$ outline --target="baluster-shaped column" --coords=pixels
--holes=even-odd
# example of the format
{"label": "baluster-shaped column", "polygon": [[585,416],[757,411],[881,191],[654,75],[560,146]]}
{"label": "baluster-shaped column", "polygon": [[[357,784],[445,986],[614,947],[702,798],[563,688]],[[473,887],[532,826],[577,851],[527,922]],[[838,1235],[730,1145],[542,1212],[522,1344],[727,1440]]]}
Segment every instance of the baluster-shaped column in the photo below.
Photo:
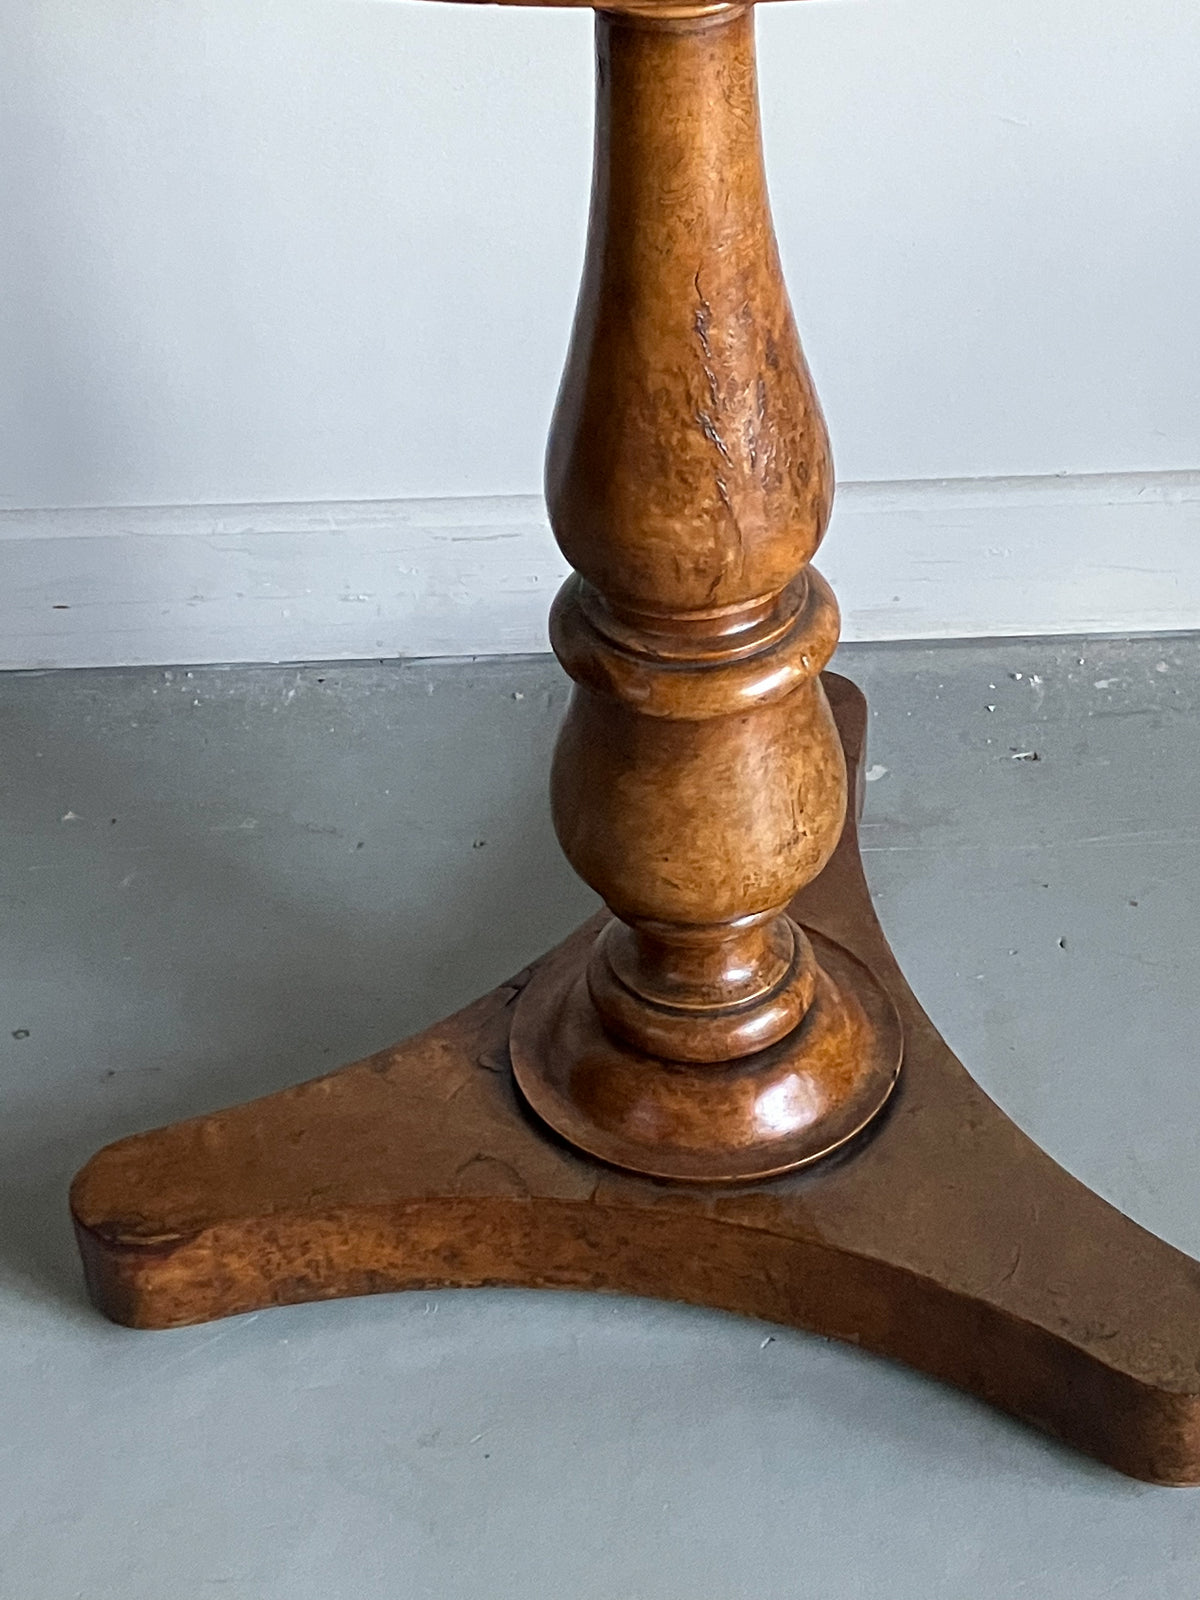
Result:
{"label": "baluster-shaped column", "polygon": [[782,278],[768,204],[760,140],[751,10],[729,6],[701,16],[597,15],[597,98],[594,182],[587,254],[574,334],[548,446],[546,499],[557,540],[575,570],[553,607],[552,645],[575,684],[551,776],[555,825],[567,859],[615,913],[583,961],[541,973],[521,1000],[513,1032],[514,1070],[531,1105],[567,1138],[609,1161],[664,1176],[735,1179],[798,1165],[845,1141],[883,1105],[899,1064],[898,1032],[889,1006],[869,974],[835,949],[817,951],[785,909],[828,860],[844,825],[846,782],[842,750],[818,677],[837,643],[838,613],[830,590],[809,564],[827,525],[833,491],[829,446]]}

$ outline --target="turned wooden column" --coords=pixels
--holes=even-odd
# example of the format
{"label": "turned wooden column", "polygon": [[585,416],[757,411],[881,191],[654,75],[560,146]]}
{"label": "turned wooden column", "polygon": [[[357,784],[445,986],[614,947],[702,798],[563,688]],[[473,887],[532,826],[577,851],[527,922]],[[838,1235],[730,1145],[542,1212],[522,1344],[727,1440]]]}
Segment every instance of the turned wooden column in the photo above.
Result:
{"label": "turned wooden column", "polygon": [[761,149],[751,9],[727,7],[699,17],[597,13],[597,89],[594,180],[586,262],[574,331],[548,447],[546,489],[554,535],[575,570],[552,610],[551,643],[575,684],[551,775],[554,821],[566,857],[615,914],[568,985],[534,985],[521,1002],[512,1045],[517,1078],[531,1105],[566,1138],[615,1163],[666,1177],[740,1178],[799,1165],[846,1141],[883,1105],[899,1067],[899,1035],[888,1005],[866,972],[823,959],[784,908],[827,862],[845,822],[846,778],[842,749],[819,678],[838,640],[838,611],[829,588],[809,564],[827,526],[834,484],[827,435],[797,335],[774,240]]}

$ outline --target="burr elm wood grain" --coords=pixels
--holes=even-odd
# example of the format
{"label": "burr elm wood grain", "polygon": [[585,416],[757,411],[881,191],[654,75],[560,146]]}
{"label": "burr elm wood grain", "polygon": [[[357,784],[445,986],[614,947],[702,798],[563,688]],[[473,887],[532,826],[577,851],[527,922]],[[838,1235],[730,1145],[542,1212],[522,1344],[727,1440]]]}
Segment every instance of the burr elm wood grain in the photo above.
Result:
{"label": "burr elm wood grain", "polygon": [[[987,1399],[1135,1477],[1161,1483],[1200,1482],[1200,1265],[1149,1234],[1058,1167],[994,1105],[951,1054],[905,984],[871,909],[852,816],[831,862],[791,908],[803,924],[871,965],[897,1006],[906,1034],[906,1065],[888,1109],[849,1150],[825,1163],[763,1183],[726,1187],[659,1181],[606,1168],[547,1135],[525,1112],[508,1068],[514,1002],[545,966],[520,975],[431,1030],[364,1061],[253,1103],[125,1139],[100,1152],[76,1179],[71,1201],[90,1293],[108,1317],[140,1328],[170,1327],[280,1304],[402,1289],[499,1284],[615,1291],[689,1301],[806,1328],[894,1357]],[[865,705],[851,684],[825,679],[857,782],[862,763]],[[595,935],[590,923],[545,961],[568,960]]]}
{"label": "burr elm wood grain", "polygon": [[845,762],[818,676],[836,645],[839,616],[830,590],[808,564],[827,526],[834,487],[828,440],[784,286],[768,203],[759,128],[752,12],[732,9],[715,16],[669,21],[598,15],[594,178],[586,258],[576,320],[547,450],[547,507],[557,540],[575,570],[552,611],[551,641],[575,684],[552,767],[553,816],[565,855],[617,918],[575,961],[552,961],[518,1002],[511,1045],[516,1080],[532,1107],[560,1134],[604,1160],[657,1176],[724,1181],[766,1175],[819,1158],[857,1132],[885,1103],[900,1067],[901,1036],[894,1010],[867,970],[838,951],[814,946],[785,913],[792,896],[821,870],[840,834],[845,807]]}
{"label": "burr elm wood grain", "polygon": [[397,1048],[261,1101],[122,1140],[95,1155],[72,1185],[72,1209],[90,1295],[109,1317],[139,1327],[169,1327],[277,1304],[407,1288],[488,1284],[583,1287],[662,1296],[754,1314],[850,1340],[969,1389],[1134,1476],[1161,1483],[1200,1483],[1200,1266],[1136,1226],[1056,1166],[993,1105],[952,1056],[906,986],[872,913],[845,794],[860,800],[865,709],[853,686],[822,672],[837,639],[836,604],[809,562],[826,526],[832,485],[827,443],[780,275],[762,173],[749,12],[639,1],[598,19],[597,150],[587,267],[548,458],[548,498],[555,532],[577,571],[553,609],[552,642],[575,687],[553,766],[554,817],[567,856],[612,908],[512,982]]}

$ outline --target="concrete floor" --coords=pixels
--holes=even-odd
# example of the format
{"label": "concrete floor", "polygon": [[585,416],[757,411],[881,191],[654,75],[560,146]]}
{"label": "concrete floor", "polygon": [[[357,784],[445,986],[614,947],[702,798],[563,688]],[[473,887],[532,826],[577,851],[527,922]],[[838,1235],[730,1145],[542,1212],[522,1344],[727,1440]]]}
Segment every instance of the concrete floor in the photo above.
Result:
{"label": "concrete floor", "polygon": [[[160,1335],[112,1328],[84,1302],[65,1215],[68,1177],[94,1147],[122,1133],[268,1091],[385,1045],[495,983],[566,931],[592,904],[556,853],[544,801],[546,763],[566,692],[554,662],[539,658],[474,664],[84,672],[0,677],[0,901],[0,1579],[12,1600],[508,1600],[734,1600],[1194,1598],[1200,1585],[1200,1494],[1132,1484],[940,1385],[846,1347],[718,1314],[635,1301],[501,1291],[401,1296],[287,1309]],[[1200,1085],[1195,1048],[1200,972],[1200,638],[846,648],[838,660],[873,700],[866,860],[885,925],[921,999],[990,1093],[1062,1162],[1149,1227],[1200,1255]]]}

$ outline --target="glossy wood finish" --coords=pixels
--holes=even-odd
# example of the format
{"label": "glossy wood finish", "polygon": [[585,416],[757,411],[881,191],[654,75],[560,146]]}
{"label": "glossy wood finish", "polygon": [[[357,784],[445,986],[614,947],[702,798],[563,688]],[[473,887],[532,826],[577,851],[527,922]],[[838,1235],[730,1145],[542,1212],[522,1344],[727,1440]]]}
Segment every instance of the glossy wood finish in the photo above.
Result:
{"label": "glossy wood finish", "polygon": [[836,951],[818,953],[786,914],[787,903],[824,865],[840,833],[845,809],[845,763],[819,678],[836,644],[839,617],[831,592],[809,565],[828,523],[834,485],[828,439],[795,328],[770,217],[760,138],[752,12],[731,9],[715,16],[673,21],[598,15],[595,165],[587,254],[575,326],[547,453],[547,503],[558,542],[575,570],[552,611],[551,642],[575,686],[553,763],[552,810],[565,855],[618,918],[577,961],[552,963],[520,1001],[512,1045],[516,1079],[531,1105],[558,1133],[608,1161],[659,1176],[726,1181],[786,1170],[835,1149],[883,1107],[901,1063],[901,1035],[893,1009],[865,969]]}
{"label": "glossy wood finish", "polygon": [[[1134,1476],[1161,1483],[1200,1483],[1200,1266],[1125,1218],[1056,1165],[1001,1113],[956,1061],[906,986],[872,913],[851,820],[831,862],[791,909],[812,930],[846,948],[880,975],[905,1023],[907,1062],[888,1112],[843,1156],[767,1183],[727,1188],[661,1182],[605,1168],[546,1135],[524,1112],[509,1071],[508,1046],[515,1001],[545,967],[540,964],[424,1034],[358,1064],[260,1101],[124,1140],[99,1153],[77,1178],[71,1197],[90,1293],[107,1316],[137,1327],[170,1327],[273,1305],[398,1289],[489,1284],[598,1289],[680,1299],[808,1328],[895,1357],[981,1396]],[[865,715],[861,695],[842,680],[826,682],[855,772],[860,772]],[[587,926],[546,960],[567,959],[595,933]]]}
{"label": "glossy wood finish", "polygon": [[[768,1176],[813,1162],[846,1144],[876,1116],[894,1088],[902,1052],[902,1029],[893,1004],[867,968],[837,944],[797,929],[814,976],[812,998],[797,1034],[733,1063],[667,1063],[611,1038],[587,993],[587,967],[595,946],[579,941],[545,959],[515,1008],[510,1048],[517,1083],[539,1115],[572,1144],[614,1165],[655,1176],[699,1182],[728,1182]],[[611,921],[601,933],[601,943],[617,929]],[[530,1082],[530,1062],[539,1070]]]}

